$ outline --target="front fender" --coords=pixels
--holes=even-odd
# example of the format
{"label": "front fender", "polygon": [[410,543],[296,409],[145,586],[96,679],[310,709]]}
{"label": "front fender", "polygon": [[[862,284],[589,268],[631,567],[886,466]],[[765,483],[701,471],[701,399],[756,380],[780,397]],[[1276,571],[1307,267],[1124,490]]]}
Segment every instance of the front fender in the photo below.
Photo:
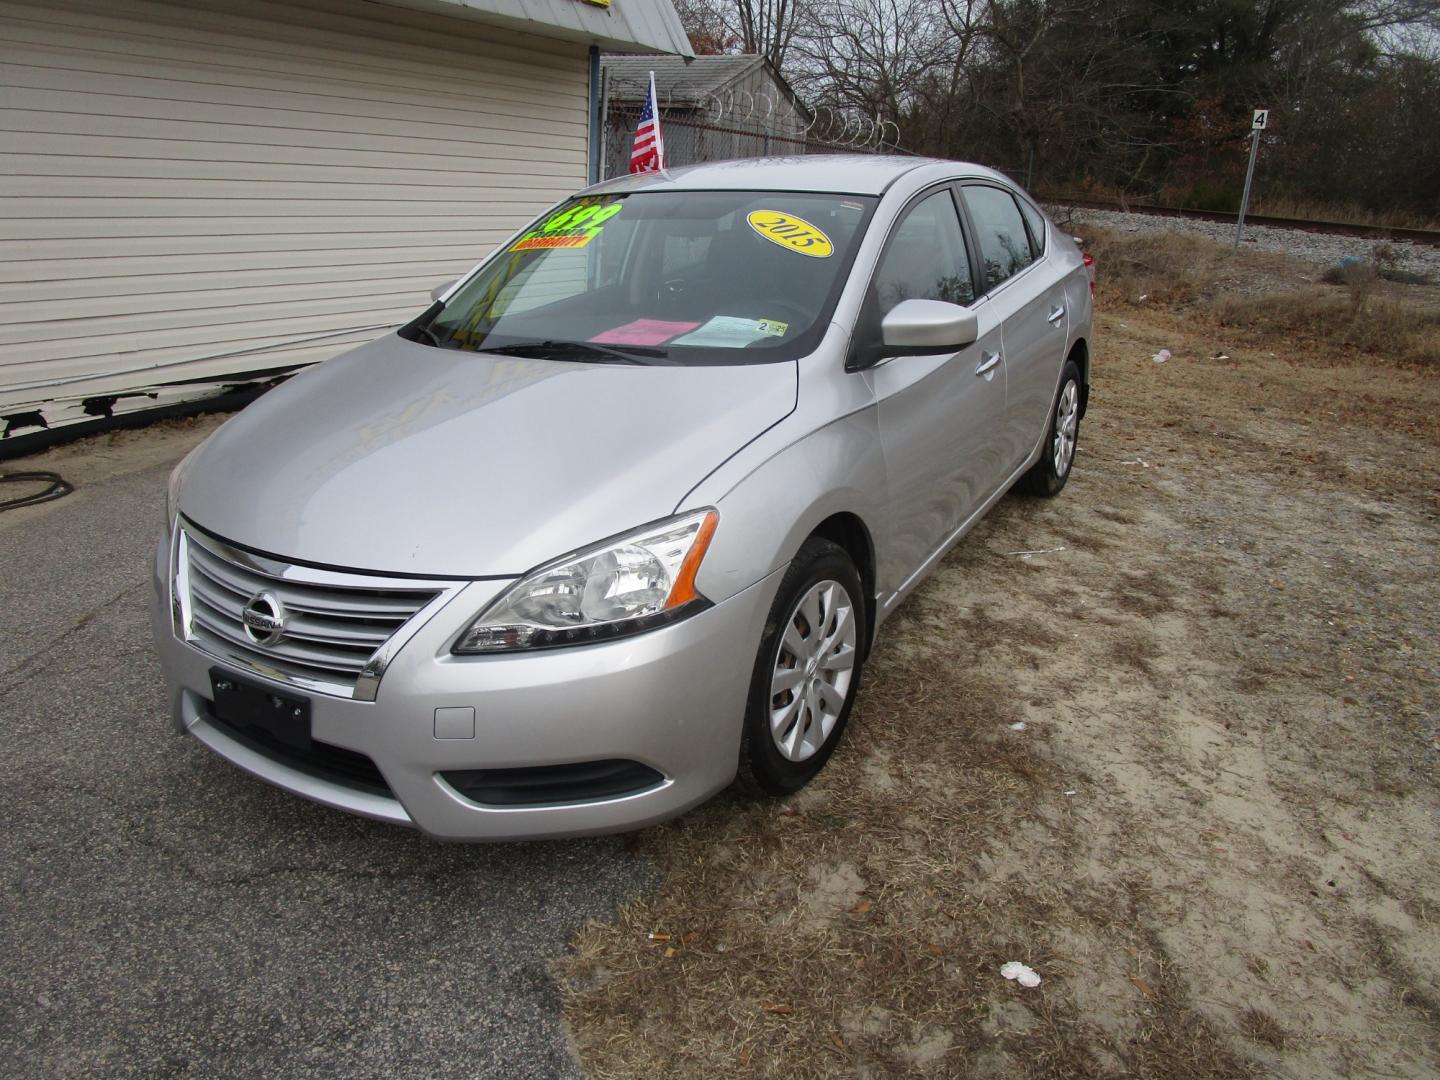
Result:
{"label": "front fender", "polygon": [[706,479],[686,502],[692,505],[714,505],[720,512],[720,524],[696,580],[701,593],[717,604],[787,564],[819,524],[836,513],[855,514],[878,541],[874,524],[880,520],[881,497],[886,481],[873,410],[867,408],[840,418],[772,452],[738,476],[726,469]]}
{"label": "front fender", "polygon": [[838,513],[854,514],[868,529],[878,562],[887,482],[869,373],[845,373],[844,364],[850,337],[848,327],[833,322],[817,351],[798,361],[795,410],[703,478],[675,509],[680,510],[708,505],[718,508],[721,520],[696,579],[699,590],[717,604],[789,564],[805,540],[827,518]]}

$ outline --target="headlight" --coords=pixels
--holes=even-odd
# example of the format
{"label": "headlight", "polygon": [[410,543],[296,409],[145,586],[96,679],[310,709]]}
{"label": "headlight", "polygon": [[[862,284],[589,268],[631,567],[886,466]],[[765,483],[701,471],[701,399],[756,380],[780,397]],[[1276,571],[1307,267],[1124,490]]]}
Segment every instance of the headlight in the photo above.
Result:
{"label": "headlight", "polygon": [[452,648],[458,654],[488,653],[572,645],[616,638],[649,630],[709,606],[695,588],[695,577],[719,518],[715,510],[701,510],[656,523],[557,560],[525,575],[476,618]]}

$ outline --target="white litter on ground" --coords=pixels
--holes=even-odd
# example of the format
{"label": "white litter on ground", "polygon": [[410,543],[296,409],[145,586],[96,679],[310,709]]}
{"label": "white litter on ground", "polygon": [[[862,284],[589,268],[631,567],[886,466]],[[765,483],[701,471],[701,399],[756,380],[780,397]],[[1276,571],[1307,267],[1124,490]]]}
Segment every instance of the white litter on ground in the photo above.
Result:
{"label": "white litter on ground", "polygon": [[1027,728],[1025,722],[1016,722],[1009,725],[1010,730],[1018,732],[1023,731]]}
{"label": "white litter on ground", "polygon": [[1157,363],[1163,363],[1171,359],[1172,353],[1167,349],[1162,349],[1152,356],[1152,360]]}
{"label": "white litter on ground", "polygon": [[1065,551],[1067,549],[1064,546],[1050,549],[1022,550],[1007,552],[1006,554],[1012,556],[1018,556],[1022,558],[1028,558],[1034,555],[1057,553]]}
{"label": "white litter on ground", "polygon": [[1033,969],[1023,963],[1011,961],[1003,965],[1000,970],[1001,975],[1008,980],[1017,981],[1023,988],[1034,988],[1040,984],[1041,978]]}

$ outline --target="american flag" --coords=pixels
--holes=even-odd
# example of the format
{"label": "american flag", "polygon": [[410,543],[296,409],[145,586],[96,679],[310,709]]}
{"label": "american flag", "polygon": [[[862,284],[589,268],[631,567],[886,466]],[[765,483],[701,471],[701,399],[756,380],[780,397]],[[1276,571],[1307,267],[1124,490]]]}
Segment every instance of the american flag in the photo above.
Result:
{"label": "american flag", "polygon": [[651,71],[648,96],[638,122],[630,162],[629,173],[635,173],[664,170],[664,148],[658,113],[654,76]]}

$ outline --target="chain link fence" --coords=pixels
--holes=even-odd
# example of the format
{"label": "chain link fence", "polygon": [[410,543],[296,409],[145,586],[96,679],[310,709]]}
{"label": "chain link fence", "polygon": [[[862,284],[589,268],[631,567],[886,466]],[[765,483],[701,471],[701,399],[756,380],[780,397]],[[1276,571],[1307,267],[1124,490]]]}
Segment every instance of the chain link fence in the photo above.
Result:
{"label": "chain link fence", "polygon": [[[823,109],[813,113],[792,108],[765,108],[766,102],[745,106],[714,99],[696,104],[662,105],[660,119],[667,168],[746,157],[850,153],[896,153],[897,146],[883,137],[892,134],[893,127]],[[601,159],[602,179],[628,174],[635,132],[643,106],[642,102],[609,102],[603,114]]]}

